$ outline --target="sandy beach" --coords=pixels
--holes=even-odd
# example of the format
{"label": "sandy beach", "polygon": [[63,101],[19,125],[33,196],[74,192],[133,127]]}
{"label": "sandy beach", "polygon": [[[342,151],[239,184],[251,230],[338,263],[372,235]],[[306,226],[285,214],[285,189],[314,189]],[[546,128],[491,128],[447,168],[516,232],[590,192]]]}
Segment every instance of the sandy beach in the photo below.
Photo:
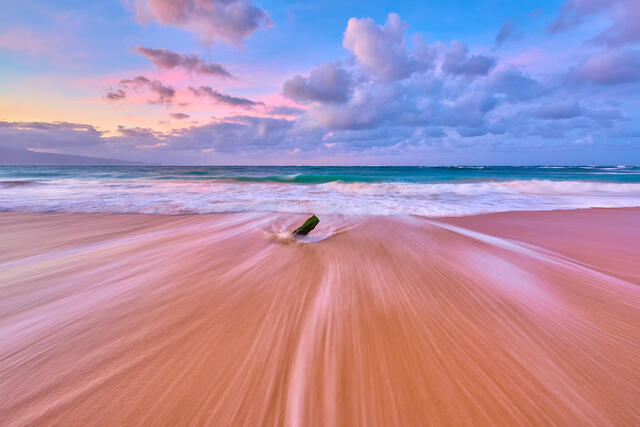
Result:
{"label": "sandy beach", "polygon": [[35,425],[329,425],[639,425],[640,416],[640,208],[536,212],[514,212],[453,218],[325,216],[307,241],[293,241],[285,237],[306,216],[262,213],[187,215],[0,213],[0,425]]}

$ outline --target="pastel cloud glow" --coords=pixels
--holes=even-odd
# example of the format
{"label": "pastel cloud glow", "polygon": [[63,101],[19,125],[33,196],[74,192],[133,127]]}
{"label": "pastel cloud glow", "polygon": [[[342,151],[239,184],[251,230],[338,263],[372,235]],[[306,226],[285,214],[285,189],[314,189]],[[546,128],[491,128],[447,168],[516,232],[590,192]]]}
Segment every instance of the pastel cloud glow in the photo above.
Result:
{"label": "pastel cloud glow", "polygon": [[268,26],[270,22],[268,15],[264,10],[252,4],[250,0],[134,0],[138,19],[142,22],[156,21],[161,24],[179,27],[195,33],[205,42],[220,41],[235,44],[241,44],[243,40],[259,28]]}
{"label": "pastel cloud glow", "polygon": [[604,52],[590,57],[576,67],[571,74],[571,78],[578,82],[590,82],[605,85],[615,85],[625,83],[631,83],[640,81],[640,50],[632,50],[613,50]]}
{"label": "pastel cloud glow", "polygon": [[[158,162],[209,163],[374,163],[378,164],[489,163],[573,163],[640,162],[640,114],[635,100],[640,96],[640,2],[628,0],[572,0],[546,4],[544,13],[524,10],[495,11],[491,26],[470,33],[463,24],[444,30],[412,18],[412,13],[428,7],[419,2],[403,5],[404,14],[386,10],[375,2],[344,14],[341,26],[332,30],[310,14],[283,20],[290,12],[275,7],[271,11],[250,0],[134,0],[128,7],[112,4],[111,20],[100,25],[118,25],[129,30],[102,41],[106,49],[86,56],[86,61],[69,65],[59,62],[35,66],[30,62],[47,54],[11,33],[0,33],[0,50],[12,53],[1,61],[16,72],[2,75],[7,94],[0,96],[0,145],[65,153]],[[42,103],[53,79],[68,82],[64,93],[45,99],[50,103],[45,116],[32,107]],[[76,11],[78,23],[68,29],[79,41],[91,26],[81,24],[91,16]],[[61,43],[55,56],[81,58],[75,47]],[[44,34],[47,30],[27,21],[18,23],[24,34]],[[315,12],[336,18],[340,11],[327,4]],[[67,116],[56,117],[57,103],[69,106]],[[367,16],[368,8],[375,9],[380,21]],[[37,74],[42,96],[31,83]],[[468,4],[461,1],[453,10],[463,10]]]}
{"label": "pastel cloud glow", "polygon": [[563,6],[557,18],[550,26],[551,31],[555,33],[568,30],[579,25],[589,18],[601,14],[608,14],[611,18],[611,24],[593,38],[592,41],[610,46],[617,46],[640,41],[640,3],[636,0],[569,0]]}
{"label": "pastel cloud glow", "polygon": [[190,92],[197,97],[207,97],[213,100],[215,103],[222,104],[234,107],[236,106],[250,109],[258,105],[263,105],[263,103],[254,101],[244,98],[231,96],[229,95],[223,94],[215,90],[208,86],[201,86],[197,88],[189,87]]}
{"label": "pastel cloud glow", "polygon": [[[151,104],[167,104],[171,103],[175,94],[174,88],[157,80],[151,80],[143,76],[138,76],[132,79],[125,79],[120,81],[120,85],[128,90],[136,91],[143,90],[147,90],[156,97],[146,101]],[[109,92],[106,96],[110,96],[114,92]],[[118,93],[123,92],[120,88]]]}
{"label": "pastel cloud glow", "polygon": [[139,54],[148,58],[158,67],[162,69],[172,69],[177,67],[181,67],[190,72],[195,73],[223,77],[231,77],[231,75],[221,64],[208,62],[193,54],[189,55],[176,53],[165,49],[156,49],[137,46],[136,50]]}

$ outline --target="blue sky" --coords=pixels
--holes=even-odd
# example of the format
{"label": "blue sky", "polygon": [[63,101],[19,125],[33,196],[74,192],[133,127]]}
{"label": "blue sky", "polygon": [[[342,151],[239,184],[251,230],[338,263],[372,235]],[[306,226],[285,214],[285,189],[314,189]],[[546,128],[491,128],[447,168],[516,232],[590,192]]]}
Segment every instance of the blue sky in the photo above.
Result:
{"label": "blue sky", "polygon": [[640,5],[634,0],[503,1],[389,2],[324,1],[316,2],[189,0],[38,1],[28,0],[0,6],[0,145],[41,151],[138,160],[158,163],[215,164],[640,164],[640,29]]}

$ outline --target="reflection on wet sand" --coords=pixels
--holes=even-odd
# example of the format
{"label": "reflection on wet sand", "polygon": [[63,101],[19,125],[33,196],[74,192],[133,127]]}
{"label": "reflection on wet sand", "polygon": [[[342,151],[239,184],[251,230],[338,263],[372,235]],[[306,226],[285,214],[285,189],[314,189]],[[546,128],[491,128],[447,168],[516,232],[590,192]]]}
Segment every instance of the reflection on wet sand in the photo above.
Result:
{"label": "reflection on wet sand", "polygon": [[446,220],[417,218],[325,216],[309,239],[300,242],[283,237],[304,215],[242,214],[166,216],[79,214],[0,214],[0,391],[0,419],[3,425],[47,424],[70,425],[322,425],[599,424],[637,425],[640,421],[640,247],[639,209],[514,213]]}

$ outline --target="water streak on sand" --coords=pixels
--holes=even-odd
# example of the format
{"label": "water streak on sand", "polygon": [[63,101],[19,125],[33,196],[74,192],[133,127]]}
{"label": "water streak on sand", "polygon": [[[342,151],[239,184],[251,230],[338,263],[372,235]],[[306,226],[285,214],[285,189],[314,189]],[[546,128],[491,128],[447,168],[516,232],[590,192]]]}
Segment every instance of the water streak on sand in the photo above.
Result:
{"label": "water streak on sand", "polygon": [[[0,419],[3,425],[123,425],[337,425],[592,424],[637,425],[640,421],[640,286],[639,213],[638,209],[561,212],[516,213],[474,218],[446,219],[323,216],[315,231],[320,239],[303,241],[276,238],[304,220],[304,216],[260,213],[178,216],[0,213],[0,392]],[[562,237],[556,230],[573,229]]]}
{"label": "water streak on sand", "polygon": [[[330,321],[332,314],[332,288],[336,285],[335,269],[330,265],[316,293],[303,325],[296,349],[287,394],[287,409],[286,420],[288,426],[304,426],[304,410],[308,392],[312,387],[307,385],[307,375],[314,359],[314,355],[320,352],[320,359],[324,359],[326,370],[323,378],[325,385],[323,389],[326,403],[336,394],[331,392],[335,387],[335,349],[321,345],[322,337],[330,333]],[[335,405],[325,404],[322,410],[329,424],[335,425],[336,420]],[[331,363],[326,363],[327,359],[331,360]],[[321,353],[324,347],[324,354]]]}

